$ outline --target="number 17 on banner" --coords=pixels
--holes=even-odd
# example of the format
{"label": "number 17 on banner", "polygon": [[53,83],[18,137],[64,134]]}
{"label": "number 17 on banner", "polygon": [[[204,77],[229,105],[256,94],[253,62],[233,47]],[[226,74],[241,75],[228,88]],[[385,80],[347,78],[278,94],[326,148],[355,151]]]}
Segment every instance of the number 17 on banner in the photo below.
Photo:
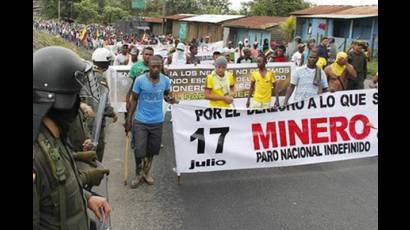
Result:
{"label": "number 17 on banner", "polygon": [[[210,135],[215,134],[220,134],[218,141],[216,150],[215,154],[219,154],[223,153],[223,148],[225,137],[229,131],[229,127],[219,127],[217,128],[210,128],[209,133]],[[205,129],[203,128],[198,128],[190,137],[190,141],[192,142],[198,139],[197,152],[197,154],[201,154],[205,153],[205,138],[204,133]]]}
{"label": "number 17 on banner", "polygon": [[[220,127],[216,128],[210,128],[209,130],[209,134],[211,135],[216,134],[220,134],[217,143],[215,154],[221,154],[223,153],[223,149],[225,138],[227,134],[229,131],[229,127]],[[192,142],[196,140],[198,140],[197,149],[197,154],[204,154],[205,152],[205,128],[198,128],[190,137],[190,141]],[[225,165],[227,161],[223,160],[217,160],[213,158],[211,159],[207,159],[199,161],[191,160],[189,170],[192,170],[199,167],[220,166]]]}

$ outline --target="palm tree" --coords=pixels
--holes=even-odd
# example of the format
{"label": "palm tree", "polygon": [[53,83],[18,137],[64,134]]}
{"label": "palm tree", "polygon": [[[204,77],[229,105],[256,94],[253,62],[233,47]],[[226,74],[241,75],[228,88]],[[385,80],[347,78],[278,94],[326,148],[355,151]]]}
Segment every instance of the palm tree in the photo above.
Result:
{"label": "palm tree", "polygon": [[292,39],[296,26],[296,19],[294,16],[290,16],[286,21],[280,24],[280,28],[284,38],[285,38],[286,42],[292,41],[290,40]]}

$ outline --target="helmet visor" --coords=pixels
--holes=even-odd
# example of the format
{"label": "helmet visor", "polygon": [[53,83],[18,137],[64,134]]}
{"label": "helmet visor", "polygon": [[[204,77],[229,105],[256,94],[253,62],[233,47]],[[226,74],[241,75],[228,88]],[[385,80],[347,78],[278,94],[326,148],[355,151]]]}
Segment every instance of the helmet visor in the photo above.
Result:
{"label": "helmet visor", "polygon": [[87,66],[84,72],[76,72],[75,76],[77,81],[82,87],[80,93],[80,97],[83,98],[91,98],[97,102],[100,94],[99,91],[99,85],[97,79],[92,70],[92,66],[93,67],[91,63],[87,62]]}

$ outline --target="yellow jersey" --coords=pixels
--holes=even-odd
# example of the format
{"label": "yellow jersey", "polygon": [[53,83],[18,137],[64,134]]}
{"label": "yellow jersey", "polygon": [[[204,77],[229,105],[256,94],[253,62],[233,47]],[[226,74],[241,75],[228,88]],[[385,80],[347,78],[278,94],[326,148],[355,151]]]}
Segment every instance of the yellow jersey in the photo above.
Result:
{"label": "yellow jersey", "polygon": [[251,82],[255,82],[255,88],[253,98],[256,102],[263,103],[271,102],[272,93],[272,89],[273,83],[277,82],[276,81],[276,78],[273,72],[269,70],[267,70],[266,76],[262,77],[258,69],[257,71],[255,71],[251,72]]}
{"label": "yellow jersey", "polygon": [[[235,80],[233,74],[229,72],[225,72],[226,76],[227,77],[225,82],[222,82],[217,79],[214,78],[217,78],[213,76],[213,74],[208,75],[206,79],[206,88],[211,89],[211,92],[210,92],[212,96],[223,96],[225,95],[224,88],[226,89],[227,88],[229,94],[229,88],[235,85]],[[210,100],[209,102],[209,106],[212,107],[230,107],[230,104],[229,104],[222,100]]]}

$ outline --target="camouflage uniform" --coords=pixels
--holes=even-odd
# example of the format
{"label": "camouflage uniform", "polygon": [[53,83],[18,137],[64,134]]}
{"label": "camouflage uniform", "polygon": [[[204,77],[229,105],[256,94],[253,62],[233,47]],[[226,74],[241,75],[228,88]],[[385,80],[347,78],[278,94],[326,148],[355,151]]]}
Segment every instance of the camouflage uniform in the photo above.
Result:
{"label": "camouflage uniform", "polygon": [[33,145],[33,229],[44,229],[89,230],[89,224],[87,210],[87,200],[90,198],[91,194],[82,188],[83,186],[77,169],[70,151],[60,138],[55,138],[43,125],[36,141]]}
{"label": "camouflage uniform", "polygon": [[73,155],[76,165],[79,171],[79,175],[82,182],[85,188],[89,190],[94,186],[98,186],[103,178],[104,174],[109,172],[109,170],[102,167],[98,167],[96,162],[97,156],[95,151],[82,151],[83,149],[82,145],[86,139],[90,139],[90,133],[85,122],[87,120],[80,109],[76,118],[71,124],[68,133],[68,138],[70,142],[70,146],[73,151],[76,151]]}

